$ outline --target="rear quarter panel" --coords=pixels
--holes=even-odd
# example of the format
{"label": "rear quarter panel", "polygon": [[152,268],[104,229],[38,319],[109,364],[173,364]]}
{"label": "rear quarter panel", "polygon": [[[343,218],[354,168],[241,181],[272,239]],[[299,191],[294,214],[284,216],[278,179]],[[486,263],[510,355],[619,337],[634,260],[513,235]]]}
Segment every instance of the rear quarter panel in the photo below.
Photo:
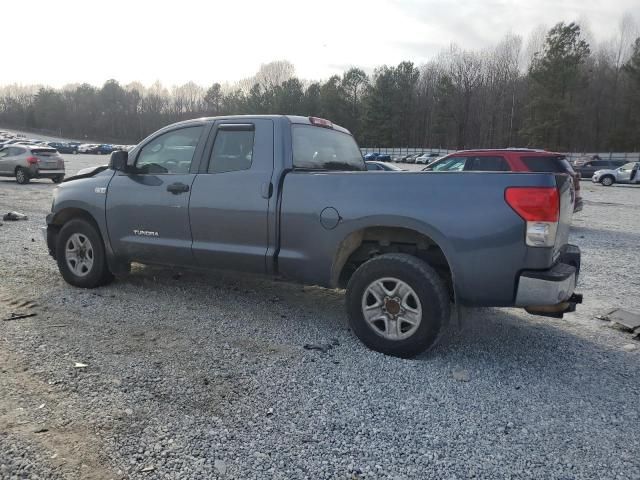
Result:
{"label": "rear quarter panel", "polygon": [[[483,306],[507,306],[513,304],[519,270],[548,268],[553,262],[552,248],[527,248],[524,243],[525,223],[504,201],[504,191],[507,186],[555,186],[555,177],[550,174],[465,172],[461,173],[409,172],[339,172],[325,173],[293,172],[286,175],[283,186],[281,209],[281,239],[278,260],[279,272],[306,283],[332,286],[331,266],[340,244],[349,234],[368,227],[383,226],[409,228],[428,236],[438,244],[446,256],[452,271],[457,301],[463,304]],[[334,229],[328,230],[320,222],[321,211],[331,206],[339,212],[341,220]]]}

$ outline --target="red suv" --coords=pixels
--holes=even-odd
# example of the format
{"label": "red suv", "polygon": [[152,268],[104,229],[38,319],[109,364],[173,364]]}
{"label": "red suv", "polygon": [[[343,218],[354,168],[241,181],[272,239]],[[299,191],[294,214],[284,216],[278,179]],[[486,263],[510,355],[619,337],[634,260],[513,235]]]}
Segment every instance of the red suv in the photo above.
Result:
{"label": "red suv", "polygon": [[576,196],[574,208],[575,212],[582,211],[583,202],[580,192],[579,174],[575,172],[565,155],[541,150],[508,148],[508,149],[474,150],[465,150],[456,152],[441,158],[425,167],[423,171],[445,172],[458,171],[525,172],[543,172],[564,173],[573,177]]}

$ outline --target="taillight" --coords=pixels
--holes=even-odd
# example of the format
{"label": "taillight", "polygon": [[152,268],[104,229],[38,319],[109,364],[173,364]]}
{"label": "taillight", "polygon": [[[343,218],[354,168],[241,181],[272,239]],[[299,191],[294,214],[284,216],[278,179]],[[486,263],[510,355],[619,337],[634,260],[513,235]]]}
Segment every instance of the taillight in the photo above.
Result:
{"label": "taillight", "polygon": [[35,164],[39,162],[39,160],[38,158],[34,156],[31,156],[26,159],[26,160],[29,165],[31,165]]}
{"label": "taillight", "polygon": [[549,247],[554,245],[560,211],[560,203],[557,189],[552,187],[510,187],[505,190],[505,200],[518,215],[526,221],[526,245],[537,247]]}

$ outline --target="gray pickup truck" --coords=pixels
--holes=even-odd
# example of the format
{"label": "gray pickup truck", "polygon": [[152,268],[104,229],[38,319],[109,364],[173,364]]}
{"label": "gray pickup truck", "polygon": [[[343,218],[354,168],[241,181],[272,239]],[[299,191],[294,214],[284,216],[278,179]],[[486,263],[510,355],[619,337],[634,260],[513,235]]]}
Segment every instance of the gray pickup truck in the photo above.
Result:
{"label": "gray pickup truck", "polygon": [[317,117],[274,116],[208,117],[170,125],[149,136],[129,152],[113,152],[109,166],[100,167],[65,180],[56,190],[46,232],[48,247],[67,283],[83,288],[95,288],[129,272],[131,262],[198,268],[225,269],[271,275],[328,288],[345,288],[348,316],[353,332],[370,348],[396,356],[411,357],[433,346],[449,319],[452,306],[524,307],[531,313],[554,316],[573,311],[582,298],[574,292],[580,265],[580,249],[567,243],[575,196],[571,177],[548,173],[489,173],[367,172],[358,146],[347,130]]}

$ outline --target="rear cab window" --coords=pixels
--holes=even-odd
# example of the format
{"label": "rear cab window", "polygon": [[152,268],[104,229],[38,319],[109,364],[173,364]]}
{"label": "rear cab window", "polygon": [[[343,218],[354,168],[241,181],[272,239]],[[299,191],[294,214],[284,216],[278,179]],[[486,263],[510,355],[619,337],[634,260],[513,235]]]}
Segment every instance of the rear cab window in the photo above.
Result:
{"label": "rear cab window", "polygon": [[365,171],[366,167],[361,153],[353,137],[349,134],[332,129],[313,125],[293,124],[292,129],[293,159],[293,168],[299,170],[323,170],[346,171]]}

